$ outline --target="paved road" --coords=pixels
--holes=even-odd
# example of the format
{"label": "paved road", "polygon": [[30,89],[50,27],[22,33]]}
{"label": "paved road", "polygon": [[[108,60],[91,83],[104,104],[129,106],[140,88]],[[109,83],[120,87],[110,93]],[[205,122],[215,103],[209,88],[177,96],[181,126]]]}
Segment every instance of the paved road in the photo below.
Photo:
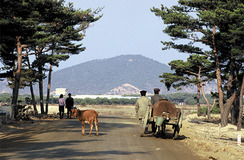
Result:
{"label": "paved road", "polygon": [[68,160],[81,159],[114,160],[197,160],[201,159],[192,152],[180,141],[187,137],[183,135],[179,135],[179,140],[171,140],[172,133],[167,135],[168,138],[157,138],[149,134],[145,137],[140,137],[137,122],[134,118],[108,117],[99,117],[99,137],[95,136],[95,130],[91,136],[88,136],[89,128],[86,124],[86,136],[81,136],[81,123],[76,119],[66,119],[46,122],[43,124],[20,131],[14,132],[2,138],[0,144],[0,160],[9,159],[19,160],[24,159],[26,160],[31,159],[70,159]]}

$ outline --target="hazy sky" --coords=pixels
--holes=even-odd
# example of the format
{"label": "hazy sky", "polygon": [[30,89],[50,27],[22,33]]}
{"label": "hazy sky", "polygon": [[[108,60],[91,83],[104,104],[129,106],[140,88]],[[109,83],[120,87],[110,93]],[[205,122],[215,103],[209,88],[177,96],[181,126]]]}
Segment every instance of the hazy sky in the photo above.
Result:
{"label": "hazy sky", "polygon": [[66,2],[73,2],[75,8],[87,9],[90,8],[94,10],[99,7],[105,7],[99,14],[103,14],[103,17],[92,25],[86,32],[86,36],[83,41],[83,44],[86,50],[78,55],[73,56],[68,60],[64,62],[61,62],[59,68],[53,70],[58,70],[88,61],[96,59],[100,59],[109,58],[124,54],[124,55],[131,54],[140,54],[144,56],[158,61],[167,65],[171,60],[180,59],[186,60],[189,54],[179,53],[174,50],[170,50],[162,51],[162,45],[160,41],[171,40],[168,36],[162,32],[165,26],[160,18],[155,16],[150,10],[153,7],[160,8],[161,4],[168,6],[175,4],[177,4],[177,0],[66,0]]}

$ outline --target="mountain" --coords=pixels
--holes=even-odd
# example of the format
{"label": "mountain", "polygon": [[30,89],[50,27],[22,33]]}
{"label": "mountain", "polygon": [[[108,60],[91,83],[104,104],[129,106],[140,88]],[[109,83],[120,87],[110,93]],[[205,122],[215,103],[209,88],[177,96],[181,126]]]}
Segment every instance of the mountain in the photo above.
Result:
{"label": "mountain", "polygon": [[52,76],[52,88],[67,88],[69,93],[78,94],[105,94],[111,92],[110,94],[115,94],[110,91],[124,84],[128,84],[140,90],[144,89],[152,93],[153,88],[157,87],[161,88],[165,86],[160,82],[159,76],[164,72],[171,72],[170,68],[166,65],[154,60],[145,57],[140,55],[123,55],[115,57],[106,59],[98,60],[94,60],[83,63],[64,69],[54,72]]}
{"label": "mountain", "polygon": [[[139,90],[146,90],[150,93],[153,93],[153,89],[157,87],[161,90],[160,94],[166,94],[176,92],[176,90],[172,89],[168,92],[165,86],[160,81],[159,75],[161,75],[165,72],[171,72],[170,67],[152,59],[145,57],[141,55],[122,55],[111,58],[106,59],[94,60],[86,62],[67,68],[52,73],[51,92],[54,92],[56,88],[67,88],[67,92],[71,92],[73,95],[82,94],[112,94],[116,95],[131,94],[139,94]],[[205,94],[211,91],[216,90],[216,85],[212,83],[204,85]],[[0,93],[12,91],[6,86],[8,82],[0,82]],[[187,92],[194,93],[197,91],[196,86],[183,87],[182,92]],[[25,89],[21,89],[19,93],[25,93],[30,94],[29,88],[27,86]],[[34,88],[36,95],[38,95],[38,87],[37,84]],[[47,82],[44,82],[44,95],[47,87]]]}

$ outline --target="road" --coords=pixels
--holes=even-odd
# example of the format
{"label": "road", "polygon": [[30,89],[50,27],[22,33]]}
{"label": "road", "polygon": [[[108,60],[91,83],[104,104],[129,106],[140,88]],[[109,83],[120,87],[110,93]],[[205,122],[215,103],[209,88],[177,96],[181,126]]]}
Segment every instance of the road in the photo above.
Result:
{"label": "road", "polygon": [[81,134],[81,123],[76,119],[50,120],[43,123],[37,126],[26,128],[28,129],[13,132],[1,138],[0,149],[0,159],[26,160],[31,159],[39,160],[46,159],[67,159],[71,160],[80,159],[113,160],[190,160],[202,160],[180,141],[188,137],[180,134],[179,140],[172,140],[172,134],[167,134],[165,138],[157,138],[150,134],[145,137],[140,137],[137,119],[133,118],[127,118],[107,116],[99,116],[99,136],[95,136],[95,129],[90,137],[88,134],[89,130],[88,124],[86,124],[86,133],[83,137]]}

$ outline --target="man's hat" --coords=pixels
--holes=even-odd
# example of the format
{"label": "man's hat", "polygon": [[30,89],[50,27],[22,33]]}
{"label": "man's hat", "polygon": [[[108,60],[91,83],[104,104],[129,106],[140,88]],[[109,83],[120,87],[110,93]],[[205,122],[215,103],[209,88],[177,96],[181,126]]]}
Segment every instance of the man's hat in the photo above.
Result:
{"label": "man's hat", "polygon": [[146,93],[148,91],[142,90],[141,89],[140,93]]}
{"label": "man's hat", "polygon": [[154,92],[159,92],[161,90],[158,88],[154,88]]}

